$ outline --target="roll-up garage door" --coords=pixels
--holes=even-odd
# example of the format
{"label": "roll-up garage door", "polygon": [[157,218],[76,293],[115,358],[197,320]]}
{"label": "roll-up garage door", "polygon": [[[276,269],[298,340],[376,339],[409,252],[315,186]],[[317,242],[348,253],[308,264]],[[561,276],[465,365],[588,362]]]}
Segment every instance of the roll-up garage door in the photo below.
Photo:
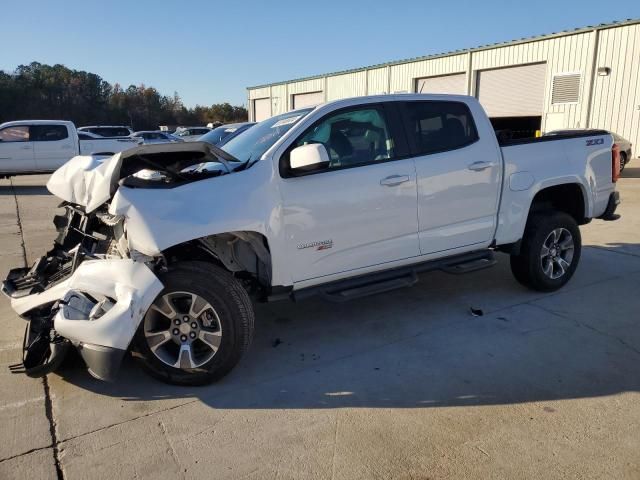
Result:
{"label": "roll-up garage door", "polygon": [[416,92],[421,93],[448,94],[458,94],[467,95],[466,79],[466,74],[457,74],[424,78],[416,79]]}
{"label": "roll-up garage door", "polygon": [[262,98],[254,100],[254,121],[258,122],[267,119],[271,116],[271,98]]}
{"label": "roll-up garage door", "polygon": [[310,107],[318,105],[324,102],[324,95],[322,91],[317,91],[319,92],[315,92],[296,94],[293,95],[292,104],[292,109],[297,109],[306,107]]}
{"label": "roll-up garage door", "polygon": [[478,72],[477,83],[477,95],[480,102],[491,118],[502,117],[541,116],[543,111],[545,85],[546,63],[528,65],[482,71]]}

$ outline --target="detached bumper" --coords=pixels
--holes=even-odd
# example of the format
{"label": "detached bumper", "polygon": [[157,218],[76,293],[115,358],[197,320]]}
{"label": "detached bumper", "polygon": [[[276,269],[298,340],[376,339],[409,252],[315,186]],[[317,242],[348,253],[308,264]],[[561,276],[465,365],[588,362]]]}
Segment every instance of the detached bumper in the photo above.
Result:
{"label": "detached bumper", "polygon": [[122,358],[147,310],[163,288],[162,284],[150,268],[143,263],[127,259],[110,259],[106,260],[88,260],[81,263],[70,277],[40,293],[21,295],[11,292],[11,286],[16,284],[16,278],[6,280],[3,290],[10,298],[13,309],[21,316],[29,318],[32,311],[51,304],[60,306],[53,309],[53,327],[56,333],[76,346],[93,376],[106,380],[113,378]]}
{"label": "detached bumper", "polygon": [[620,200],[620,196],[618,191],[615,191],[610,194],[606,209],[604,213],[597,218],[607,221],[614,221],[619,219],[620,215],[615,213],[616,210],[621,201]]}

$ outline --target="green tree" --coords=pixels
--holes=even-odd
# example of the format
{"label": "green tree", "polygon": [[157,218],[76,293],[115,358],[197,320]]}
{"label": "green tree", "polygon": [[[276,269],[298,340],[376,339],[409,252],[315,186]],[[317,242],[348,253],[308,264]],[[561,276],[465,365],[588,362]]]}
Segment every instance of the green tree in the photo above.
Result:
{"label": "green tree", "polygon": [[71,120],[78,125],[97,124],[126,124],[137,130],[157,129],[159,125],[196,125],[216,121],[225,122],[246,121],[249,112],[242,106],[232,106],[228,103],[214,104],[209,107],[197,105],[187,109],[176,91],[172,96],[163,96],[153,87],[131,85],[125,90],[118,84],[111,85],[96,74],[71,69],[59,64],[53,66],[33,62],[27,65],[19,65],[13,73],[0,70],[0,122],[33,118]]}

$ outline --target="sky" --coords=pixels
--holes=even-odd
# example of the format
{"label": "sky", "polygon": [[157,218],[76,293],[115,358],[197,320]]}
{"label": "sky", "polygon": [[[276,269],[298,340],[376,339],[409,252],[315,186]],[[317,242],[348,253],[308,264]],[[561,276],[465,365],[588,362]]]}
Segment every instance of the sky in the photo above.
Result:
{"label": "sky", "polygon": [[396,60],[444,52],[630,18],[640,18],[640,0],[592,0],[538,0],[531,2],[480,0],[473,1],[385,0],[260,1],[256,0],[199,1],[95,0],[31,1],[0,0],[0,70],[12,71],[19,65],[36,61],[49,64],[60,63],[74,69],[90,71],[113,83],[154,86],[163,94],[178,92],[187,106],[227,102],[237,105],[246,104],[246,87]]}

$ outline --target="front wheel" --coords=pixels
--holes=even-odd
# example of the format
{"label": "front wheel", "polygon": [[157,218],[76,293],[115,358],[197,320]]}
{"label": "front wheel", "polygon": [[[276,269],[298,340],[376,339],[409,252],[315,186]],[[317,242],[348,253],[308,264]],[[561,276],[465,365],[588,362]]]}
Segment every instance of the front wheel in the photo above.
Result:
{"label": "front wheel", "polygon": [[214,382],[228,373],[238,362],[250,345],[254,329],[254,313],[249,297],[239,282],[228,272],[216,266],[201,262],[181,262],[171,267],[159,278],[165,286],[145,315],[136,335],[136,353],[144,369],[153,376],[167,383],[183,385],[200,385]]}
{"label": "front wheel", "polygon": [[581,253],[581,237],[579,228],[574,218],[563,212],[541,212],[533,215],[527,223],[520,253],[511,257],[511,269],[516,279],[522,284],[534,290],[548,292],[557,290],[566,284],[573,275],[577,267]]}

